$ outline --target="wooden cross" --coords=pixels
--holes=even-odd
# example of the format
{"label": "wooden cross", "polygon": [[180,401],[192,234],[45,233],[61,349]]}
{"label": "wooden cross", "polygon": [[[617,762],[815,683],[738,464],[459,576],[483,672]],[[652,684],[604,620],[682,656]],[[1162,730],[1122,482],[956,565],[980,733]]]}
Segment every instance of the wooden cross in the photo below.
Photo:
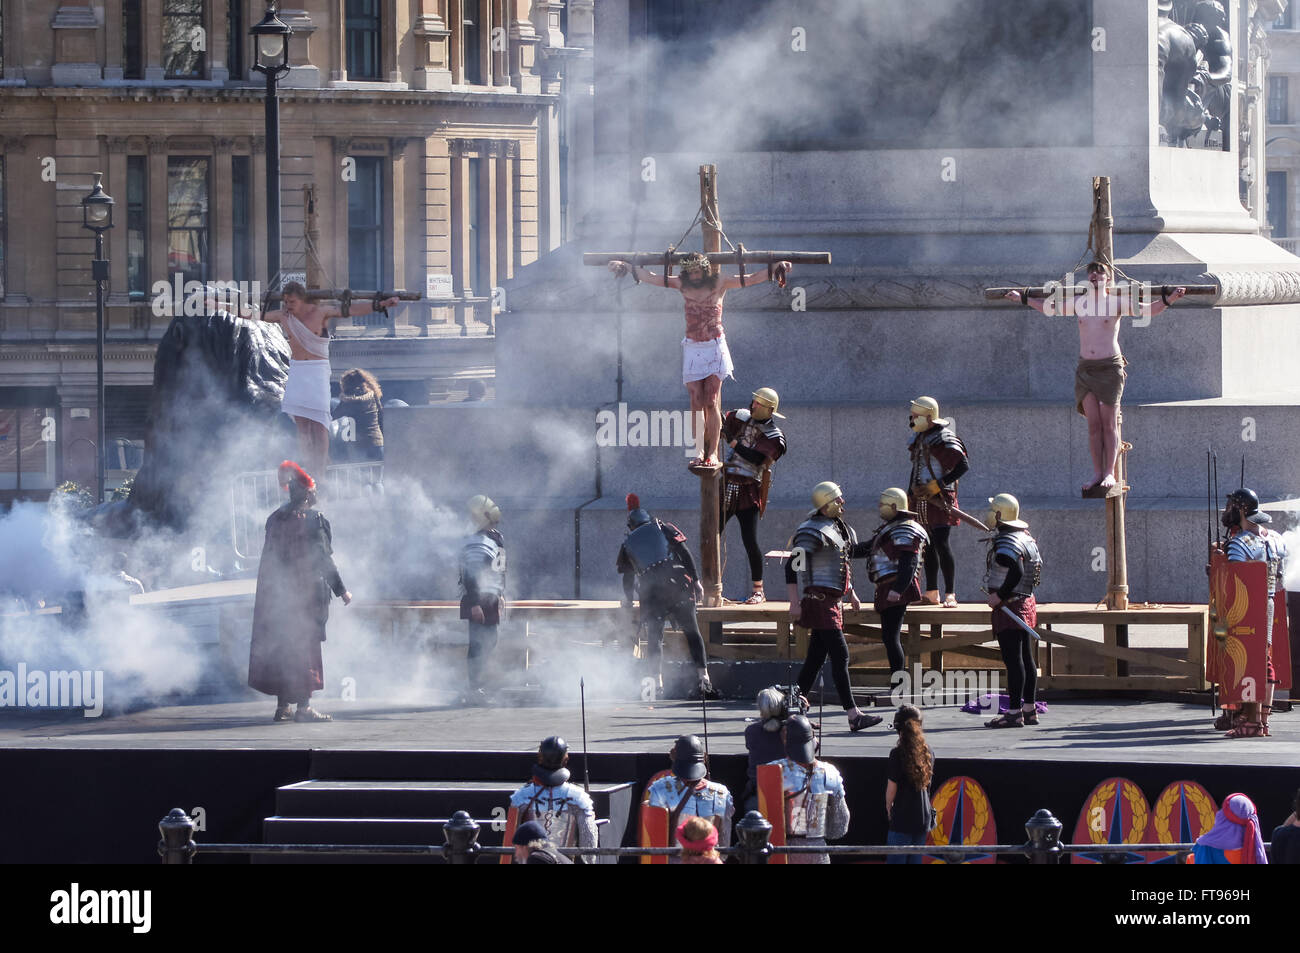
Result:
{"label": "wooden cross", "polygon": [[[703,165],[699,167],[703,241],[703,250],[716,274],[720,264],[736,264],[743,276],[748,265],[770,265],[787,260],[796,264],[830,264],[830,252],[811,252],[745,249],[743,243],[737,243],[734,251],[722,252],[723,236],[717,196],[717,169],[715,165]],[[720,527],[722,468],[699,473],[701,484],[700,539],[702,585],[705,595],[705,606],[722,606]],[[674,265],[690,255],[671,246],[665,252],[605,252],[583,253],[583,265],[603,266],[614,260],[629,262],[632,266],[661,264],[666,278]]]}
{"label": "wooden cross", "polygon": [[[1125,528],[1125,493],[1127,489],[1127,454],[1132,445],[1122,441],[1122,408],[1117,406],[1117,440],[1118,452],[1114,471],[1115,485],[1109,489],[1097,487],[1084,491],[1083,496],[1093,498],[1104,497],[1106,507],[1106,536],[1108,585],[1106,609],[1123,610],[1128,608],[1127,564]],[[1093,177],[1094,207],[1090,231],[1095,243],[1095,258],[1106,263],[1113,262],[1113,222],[1109,176]],[[1020,292],[1023,300],[1029,298],[1047,298],[1064,293],[1086,293],[1090,290],[1086,285],[1073,289],[1064,289],[1057,284],[1038,287],[1016,288],[990,288],[985,290],[986,299],[1003,299],[1011,290]],[[1181,285],[1188,295],[1217,295],[1220,290],[1218,285]],[[1138,286],[1131,284],[1129,290],[1133,303],[1139,302]],[[1164,285],[1160,289],[1165,296],[1176,286]]]}

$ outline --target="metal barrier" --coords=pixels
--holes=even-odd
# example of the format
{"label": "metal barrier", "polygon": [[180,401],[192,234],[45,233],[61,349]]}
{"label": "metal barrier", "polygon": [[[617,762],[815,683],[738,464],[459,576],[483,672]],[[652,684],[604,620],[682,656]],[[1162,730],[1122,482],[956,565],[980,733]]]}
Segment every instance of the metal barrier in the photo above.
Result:
{"label": "metal barrier", "polygon": [[[287,494],[281,489],[277,470],[241,472],[233,479],[231,487],[232,545],[239,559],[259,559],[264,541],[264,528],[268,515],[287,500]],[[328,466],[322,482],[322,502],[329,504],[362,498],[382,485],[383,462],[364,462]]]}
{"label": "metal barrier", "polygon": [[[736,856],[741,864],[765,864],[775,855],[818,854],[849,857],[927,854],[958,864],[966,856],[1024,855],[1031,864],[1056,864],[1069,853],[1109,854],[1104,863],[1125,863],[1125,855],[1142,852],[1191,853],[1194,843],[1061,845],[1062,823],[1046,809],[1040,809],[1025,825],[1028,841],[1020,845],[979,845],[911,846],[873,845],[775,846],[770,843],[771,824],[757,811],[749,811],[736,826],[737,846],[717,850],[721,856]],[[253,856],[307,856],[320,855],[378,857],[438,856],[450,864],[475,863],[480,856],[512,855],[513,847],[487,847],[477,843],[480,826],[467,812],[457,810],[443,826],[444,845],[197,844],[193,839],[194,823],[182,809],[175,808],[158,824],[162,837],[156,848],[164,864],[190,864],[199,855],[243,854]],[[567,856],[636,857],[681,854],[681,847],[577,847],[558,849]]]}

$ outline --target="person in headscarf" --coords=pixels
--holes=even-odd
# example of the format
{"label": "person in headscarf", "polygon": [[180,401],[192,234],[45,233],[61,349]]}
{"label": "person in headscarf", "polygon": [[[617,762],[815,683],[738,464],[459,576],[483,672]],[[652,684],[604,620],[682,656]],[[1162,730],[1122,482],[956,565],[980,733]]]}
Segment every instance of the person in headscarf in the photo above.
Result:
{"label": "person in headscarf", "polygon": [[676,827],[676,838],[682,849],[681,864],[723,864],[722,860],[716,849],[719,837],[718,830],[710,821],[694,816],[688,816]]}
{"label": "person in headscarf", "polygon": [[1214,827],[1197,839],[1190,863],[1197,864],[1268,864],[1255,805],[1246,795],[1237,793],[1229,795],[1216,815]]}

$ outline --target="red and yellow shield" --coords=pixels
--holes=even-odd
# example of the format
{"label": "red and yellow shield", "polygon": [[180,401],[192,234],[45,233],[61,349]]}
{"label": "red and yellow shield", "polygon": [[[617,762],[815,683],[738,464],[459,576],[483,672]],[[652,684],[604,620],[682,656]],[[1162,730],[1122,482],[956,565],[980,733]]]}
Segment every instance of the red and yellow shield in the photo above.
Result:
{"label": "red and yellow shield", "polygon": [[[1149,843],[1191,843],[1213,827],[1217,808],[1214,798],[1196,781],[1177,781],[1169,784],[1154,801],[1145,840]],[[1169,851],[1147,852],[1147,860],[1151,863],[1175,863],[1179,855]]]}
{"label": "red and yellow shield", "polygon": [[957,776],[944,782],[933,797],[936,825],[927,835],[926,844],[937,848],[936,853],[924,855],[924,863],[991,864],[997,862],[994,854],[943,855],[941,848],[950,845],[997,845],[996,826],[988,796],[980,784],[971,777]]}
{"label": "red and yellow shield", "polygon": [[[1151,810],[1144,794],[1135,782],[1125,778],[1113,777],[1100,782],[1085,801],[1077,822],[1072,843],[1079,845],[1117,845],[1142,843],[1147,833]],[[1107,853],[1085,853],[1073,854],[1072,863],[1106,863]],[[1124,863],[1142,863],[1147,858],[1141,853],[1129,852],[1122,855]]]}
{"label": "red and yellow shield", "polygon": [[1208,641],[1206,655],[1206,678],[1218,684],[1220,705],[1231,705],[1263,700],[1266,680],[1267,604],[1267,565],[1257,561],[1231,562],[1221,552],[1212,557],[1210,576],[1210,603],[1212,636]]}

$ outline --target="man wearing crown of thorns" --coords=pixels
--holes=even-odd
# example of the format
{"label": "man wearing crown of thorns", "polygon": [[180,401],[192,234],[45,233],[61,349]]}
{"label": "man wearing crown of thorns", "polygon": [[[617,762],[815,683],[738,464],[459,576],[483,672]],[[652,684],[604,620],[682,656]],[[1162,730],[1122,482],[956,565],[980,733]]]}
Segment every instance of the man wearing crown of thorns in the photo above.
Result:
{"label": "man wearing crown of thorns", "polygon": [[[750,276],[735,275],[725,278],[714,272],[707,257],[698,252],[680,259],[678,276],[655,274],[646,269],[618,260],[610,261],[608,267],[617,277],[631,273],[634,280],[679,290],[685,301],[686,334],[683,340],[683,380],[690,396],[698,453],[688,466],[693,472],[716,470],[721,466],[717,453],[722,420],[720,396],[723,379],[732,376],[734,366],[728,349],[722,324],[723,299],[726,291],[754,283]],[[782,288],[793,266],[788,260],[773,263],[768,273],[769,280],[776,280]],[[702,434],[695,414],[705,415]]]}

